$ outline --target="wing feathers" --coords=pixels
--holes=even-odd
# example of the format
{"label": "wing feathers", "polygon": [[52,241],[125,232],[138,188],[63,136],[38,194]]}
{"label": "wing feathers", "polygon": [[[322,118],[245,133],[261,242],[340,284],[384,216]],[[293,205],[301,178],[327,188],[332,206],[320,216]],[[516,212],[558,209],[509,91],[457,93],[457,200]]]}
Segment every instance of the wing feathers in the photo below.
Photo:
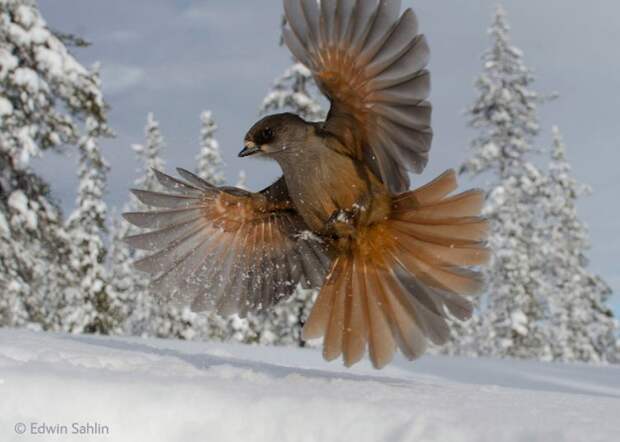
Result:
{"label": "wing feathers", "polygon": [[363,49],[359,59],[365,64],[373,57],[375,52],[382,47],[385,42],[392,32],[396,25],[396,21],[401,8],[401,4],[400,0],[382,0],[379,3],[372,27],[365,41]]}
{"label": "wing feathers", "polygon": [[377,0],[357,0],[351,19],[355,24],[351,34],[350,46],[343,46],[344,48],[351,47],[351,54],[355,57],[357,57],[363,48],[378,13],[379,1]]}
{"label": "wing feathers", "polygon": [[[317,2],[316,0],[301,0],[301,8],[307,29],[305,41],[310,43],[309,49],[317,50],[318,49],[321,36],[320,25],[320,13]],[[300,34],[300,38],[304,39]]]}
{"label": "wing feathers", "polygon": [[423,70],[413,77],[402,82],[392,85],[394,83],[390,81],[382,84],[377,82],[368,84],[373,87],[367,97],[368,103],[383,103],[399,105],[418,105],[428,98],[431,89],[430,74],[427,70]]}
{"label": "wing feathers", "polygon": [[421,34],[413,43],[405,53],[387,69],[384,70],[370,81],[370,86],[375,90],[384,89],[396,86],[417,77],[426,72],[424,69],[428,64],[430,57],[430,49],[426,37]]}
{"label": "wing feathers", "polygon": [[344,146],[358,159],[366,161],[395,194],[407,190],[409,183],[407,170],[419,172],[426,166],[432,137],[430,104],[426,102],[430,89],[430,75],[425,69],[430,53],[426,39],[418,33],[417,16],[409,8],[399,17],[401,2],[397,0],[320,0],[285,0],[284,5],[288,26],[284,31],[284,39],[293,54],[312,71],[319,87],[333,103],[324,129],[343,139],[354,138],[350,146]]}
{"label": "wing feathers", "polygon": [[416,36],[417,30],[417,20],[414,13],[411,9],[407,9],[398,22],[396,26],[388,35],[387,39],[382,46],[380,51],[376,51],[371,61],[366,68],[366,74],[372,78],[390,66],[404,55],[415,42],[420,37]]}
{"label": "wing feathers", "polygon": [[217,189],[213,185],[209,183],[205,180],[194,174],[193,173],[181,168],[177,168],[177,172],[189,183],[193,185],[204,192],[211,193],[209,192],[214,191]]}
{"label": "wing feathers", "polygon": [[202,229],[202,220],[198,219],[191,221],[173,225],[163,229],[143,234],[140,234],[126,237],[125,242],[133,248],[141,250],[158,250],[192,233]]}
{"label": "wing feathers", "polygon": [[167,175],[153,168],[152,170],[160,184],[165,188],[174,192],[180,194],[197,197],[201,197],[203,193],[200,189],[193,186],[176,178]]}
{"label": "wing feathers", "polygon": [[171,195],[162,193],[138,190],[133,188],[131,191],[138,199],[142,203],[153,207],[173,209],[186,208],[200,204],[200,198],[176,195]]}
{"label": "wing feathers", "polygon": [[182,209],[168,210],[164,211],[142,212],[124,213],[123,216],[127,221],[136,226],[142,228],[161,229],[179,224],[185,223],[200,219],[203,214],[203,208],[199,206]]}
{"label": "wing feathers", "polygon": [[155,171],[157,178],[170,193],[143,191],[135,191],[136,196],[145,204],[158,208],[154,211],[123,214],[134,225],[153,231],[130,236],[125,240],[133,247],[155,252],[135,262],[136,268],[156,276],[153,282],[155,291],[177,302],[190,303],[195,310],[215,309],[225,315],[237,312],[244,314],[251,308],[258,310],[266,309],[292,293],[299,282],[306,287],[320,287],[330,266],[327,245],[312,235],[305,233],[307,228],[300,216],[289,208],[287,191],[281,180],[261,193],[254,194],[235,188],[217,188],[191,172],[178,169],[186,182]]}

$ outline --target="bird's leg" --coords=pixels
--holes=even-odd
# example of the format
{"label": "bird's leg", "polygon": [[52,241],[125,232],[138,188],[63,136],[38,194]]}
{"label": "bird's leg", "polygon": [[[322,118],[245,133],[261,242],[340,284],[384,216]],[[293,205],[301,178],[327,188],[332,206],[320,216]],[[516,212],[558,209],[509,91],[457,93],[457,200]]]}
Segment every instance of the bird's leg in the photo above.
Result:
{"label": "bird's leg", "polygon": [[368,204],[365,202],[366,198],[357,202],[349,209],[338,209],[333,212],[326,223],[326,227],[329,232],[338,238],[351,237],[355,236],[356,229],[359,223],[360,219],[368,209]]}
{"label": "bird's leg", "polygon": [[355,230],[354,215],[348,210],[343,209],[339,209],[334,211],[328,220],[326,224],[326,229],[336,237],[341,237],[352,236]]}

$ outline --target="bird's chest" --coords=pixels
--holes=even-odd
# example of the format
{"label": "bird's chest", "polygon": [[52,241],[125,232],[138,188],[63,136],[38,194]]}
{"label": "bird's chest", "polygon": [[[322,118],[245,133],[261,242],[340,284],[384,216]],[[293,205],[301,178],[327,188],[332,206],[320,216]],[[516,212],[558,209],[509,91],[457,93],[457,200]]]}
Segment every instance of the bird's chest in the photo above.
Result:
{"label": "bird's chest", "polygon": [[316,232],[321,232],[332,215],[339,210],[351,210],[356,203],[367,198],[370,193],[369,184],[350,158],[331,151],[319,156],[310,157],[298,162],[295,167],[284,171],[285,178],[290,196],[298,211],[310,229]]}

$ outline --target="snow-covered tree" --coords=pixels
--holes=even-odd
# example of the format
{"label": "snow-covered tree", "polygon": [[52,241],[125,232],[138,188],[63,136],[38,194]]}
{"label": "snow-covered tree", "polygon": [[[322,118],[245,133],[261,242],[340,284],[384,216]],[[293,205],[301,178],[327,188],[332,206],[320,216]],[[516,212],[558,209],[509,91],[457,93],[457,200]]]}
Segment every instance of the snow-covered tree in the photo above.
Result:
{"label": "snow-covered tree", "polygon": [[[147,122],[145,128],[145,134],[146,142],[144,145],[140,144],[134,144],[132,148],[136,154],[141,165],[141,173],[139,177],[135,182],[136,188],[151,191],[160,191],[162,188],[155,175],[154,170],[164,170],[165,164],[162,158],[162,152],[165,147],[165,142],[163,138],[159,124],[152,113],[147,114]],[[142,207],[139,202],[135,203]]]}
{"label": "snow-covered tree", "polygon": [[[116,295],[119,303],[120,309],[119,315],[124,318],[123,331],[124,334],[130,334],[131,324],[128,319],[131,313],[134,312],[136,300],[140,295],[147,283],[146,278],[132,268],[132,263],[134,259],[134,251],[122,240],[127,236],[133,232],[128,222],[123,219],[116,209],[112,209],[110,219],[110,237],[109,252],[107,256],[107,265],[110,276],[110,282],[112,289]],[[131,211],[132,209],[130,204],[126,204],[123,211]]]}
{"label": "snow-covered tree", "polygon": [[[286,69],[283,75],[276,79],[271,89],[264,99],[259,111],[261,115],[278,112],[290,111],[309,121],[319,121],[324,120],[327,114],[321,105],[317,86],[309,69],[297,60],[293,59],[293,64]],[[286,26],[286,19],[283,15],[281,25],[282,29]],[[281,34],[279,45],[284,46],[284,40]]]}
{"label": "snow-covered tree", "polygon": [[482,327],[477,330],[477,345],[479,354],[525,358],[551,359],[546,323],[548,302],[551,294],[551,283],[545,271],[545,260],[549,246],[540,206],[546,195],[547,178],[532,164],[524,163],[520,171],[501,180],[490,193],[483,214],[488,217],[491,224],[489,245],[495,253],[487,273],[488,283],[488,299],[481,318]]}
{"label": "snow-covered tree", "polygon": [[218,186],[224,185],[225,181],[223,171],[223,163],[219,148],[219,144],[215,137],[217,126],[210,111],[206,111],[201,114],[201,129],[200,150],[197,159],[197,165],[196,170],[198,174],[212,184]]}
{"label": "snow-covered tree", "polygon": [[0,325],[21,326],[25,325],[56,329],[58,318],[51,318],[58,310],[56,294],[50,292],[57,282],[57,275],[67,275],[65,266],[69,248],[68,238],[64,230],[60,211],[50,198],[48,185],[32,171],[30,161],[46,150],[61,151],[61,147],[77,145],[82,136],[82,121],[91,117],[101,125],[105,124],[105,108],[96,71],[88,71],[76,61],[59,38],[48,29],[34,2],[23,0],[3,0],[0,4],[0,214],[0,267],[1,283],[5,288],[0,295]]}
{"label": "snow-covered tree", "polygon": [[[125,332],[131,335],[152,336],[153,324],[152,316],[157,316],[157,303],[153,302],[148,292],[149,277],[133,268],[132,262],[144,256],[142,252],[133,250],[122,240],[127,236],[138,233],[136,229],[123,219],[115,219],[113,225],[110,254],[110,262],[114,289],[122,300],[127,318],[125,325]],[[139,164],[138,177],[134,182],[134,188],[154,191],[161,190],[152,169],[163,170],[164,164],[161,155],[164,143],[159,126],[152,113],[148,113],[145,131],[146,144],[134,144],[131,149],[135,152]],[[123,208],[124,213],[145,210],[144,206],[132,195],[129,202]]]}
{"label": "snow-covered tree", "polygon": [[479,95],[473,106],[469,109],[470,123],[471,127],[478,130],[479,134],[472,142],[472,154],[460,171],[474,175],[490,172],[501,177],[512,176],[515,170],[521,169],[525,156],[533,150],[533,142],[539,131],[537,107],[541,97],[531,89],[534,79],[530,69],[524,65],[522,51],[511,44],[509,34],[510,28],[508,24],[505,10],[499,5],[489,32],[492,42],[492,48],[483,55],[484,72],[477,80],[476,85]]}
{"label": "snow-covered tree", "polygon": [[494,258],[486,271],[488,282],[488,299],[482,305],[483,310],[479,317],[462,326],[456,325],[454,337],[456,341],[449,348],[450,352],[530,358],[551,358],[543,324],[549,287],[544,274],[544,226],[541,220],[541,202],[545,195],[546,176],[529,160],[528,154],[534,152],[534,138],[540,131],[536,112],[539,96],[531,90],[533,78],[529,69],[524,65],[522,52],[511,44],[505,10],[498,6],[490,31],[492,48],[483,55],[484,71],[475,84],[480,94],[469,111],[470,125],[479,132],[472,144],[472,157],[463,164],[461,171],[472,176],[484,175],[491,180],[484,216],[489,218],[491,230],[489,244],[494,252]]}
{"label": "snow-covered tree", "polygon": [[617,337],[618,325],[607,303],[612,291],[600,277],[588,271],[586,253],[589,248],[589,236],[586,226],[578,217],[576,203],[579,197],[589,194],[591,190],[586,186],[579,184],[572,175],[571,168],[566,157],[566,148],[558,128],[554,127],[549,175],[547,217],[549,251],[547,261],[549,274],[552,279],[553,294],[550,298],[550,342],[554,359],[565,361],[606,362],[620,362]]}
{"label": "snow-covered tree", "polygon": [[90,118],[85,122],[88,132],[79,143],[79,184],[76,208],[67,221],[67,228],[72,246],[70,259],[71,273],[75,278],[75,287],[80,295],[77,305],[66,305],[64,313],[70,322],[72,331],[81,331],[89,333],[117,334],[121,331],[123,318],[119,316],[119,308],[113,287],[109,283],[109,276],[105,266],[106,249],[104,245],[104,236],[106,232],[107,206],[104,200],[107,178],[108,166],[102,156],[97,139],[105,135],[96,120]]}
{"label": "snow-covered tree", "polygon": [[317,98],[318,94],[313,78],[309,69],[299,62],[296,62],[288,68],[287,68],[283,75],[276,80],[272,88],[264,99],[259,112],[263,114],[287,111],[292,111],[308,121],[320,121],[324,119],[326,115]]}
{"label": "snow-covered tree", "polygon": [[[123,304],[128,317],[125,327],[127,334],[168,338],[192,339],[201,334],[203,319],[187,308],[181,309],[159,302],[159,297],[149,290],[150,277],[135,270],[130,263],[144,256],[142,251],[131,251],[123,242],[122,238],[137,232],[124,220],[115,222],[112,238],[113,243],[110,260],[114,277],[114,287]],[[165,166],[161,154],[165,144],[159,125],[152,114],[148,114],[145,132],[146,144],[132,146],[141,165],[140,176],[134,183],[134,188],[158,192],[163,190],[152,170],[164,170]],[[142,211],[148,209],[133,196],[124,211]]]}

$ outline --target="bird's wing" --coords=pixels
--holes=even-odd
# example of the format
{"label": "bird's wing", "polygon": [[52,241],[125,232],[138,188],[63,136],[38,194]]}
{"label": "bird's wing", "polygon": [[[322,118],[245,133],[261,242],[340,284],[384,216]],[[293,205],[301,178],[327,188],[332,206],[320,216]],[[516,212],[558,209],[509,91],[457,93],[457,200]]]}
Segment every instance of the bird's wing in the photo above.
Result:
{"label": "bird's wing", "polygon": [[431,105],[426,100],[430,92],[430,74],[425,68],[429,58],[429,49],[425,37],[419,34],[416,16],[410,8],[399,17],[401,0],[283,0],[287,25],[283,30],[284,40],[294,56],[311,70],[320,89],[331,100],[331,108],[324,128],[339,138],[353,156],[368,163],[371,168],[388,186],[394,194],[408,190],[409,182],[407,171],[421,172],[426,165],[432,138],[431,121]]}
{"label": "bird's wing", "polygon": [[182,304],[190,304],[194,311],[215,310],[223,314],[239,313],[242,317],[249,311],[260,311],[273,305],[293,292],[300,282],[305,288],[320,287],[330,264],[327,245],[319,238],[309,232],[304,222],[291,205],[283,178],[260,193],[252,193],[241,189],[228,187],[215,187],[192,173],[179,169],[183,181],[155,171],[158,179],[167,192],[161,193],[133,190],[139,201],[156,209],[149,212],[127,213],[123,216],[135,226],[153,231],[125,238],[132,247],[154,253],[136,262],[136,269],[155,275],[152,287],[164,300]]}

